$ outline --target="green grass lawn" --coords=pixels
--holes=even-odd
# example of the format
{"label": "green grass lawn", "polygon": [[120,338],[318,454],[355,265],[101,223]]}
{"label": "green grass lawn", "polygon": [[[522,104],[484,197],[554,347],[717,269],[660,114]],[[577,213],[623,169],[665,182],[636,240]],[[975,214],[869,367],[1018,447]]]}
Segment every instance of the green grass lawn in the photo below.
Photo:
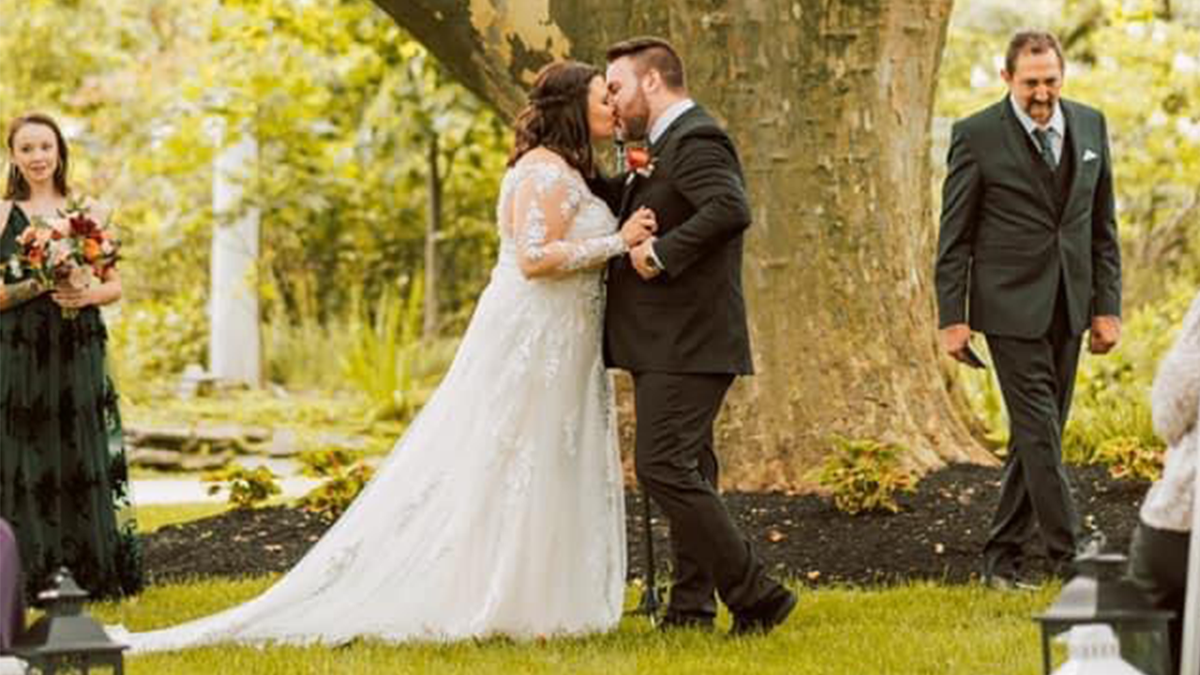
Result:
{"label": "green grass lawn", "polygon": [[[733,639],[724,636],[729,617],[721,616],[721,633],[713,635],[691,632],[659,635],[641,618],[627,618],[614,633],[587,638],[521,642],[494,640],[448,645],[393,645],[367,641],[336,650],[319,647],[221,647],[129,658],[127,673],[160,675],[226,673],[241,675],[269,674],[548,673],[611,675],[681,673],[877,675],[1033,675],[1039,671],[1037,628],[1029,618],[1052,601],[1056,588],[1032,594],[1004,594],[973,586],[948,587],[922,584],[888,589],[832,589],[803,592],[798,610],[783,627],[765,638]],[[233,605],[263,591],[271,579],[198,583],[151,588],[136,600],[92,605],[91,613],[104,623],[121,623],[135,631],[171,625]]]}
{"label": "green grass lawn", "polygon": [[[1038,632],[1030,618],[1053,600],[1057,587],[1030,594],[1001,594],[976,586],[917,585],[872,589],[835,588],[801,592],[801,604],[788,623],[765,639],[727,639],[728,616],[720,617],[721,634],[712,635],[690,632],[661,636],[642,618],[626,618],[615,633],[587,638],[524,642],[497,640],[449,645],[392,645],[366,641],[336,651],[320,647],[208,648],[179,653],[130,657],[127,673],[149,675],[268,674],[549,673],[613,675],[723,673],[741,675],[786,674],[871,675],[1034,675],[1040,672]],[[272,578],[236,581],[213,581],[153,587],[132,600],[91,605],[90,611],[103,623],[121,623],[133,630],[146,630],[180,623],[240,603],[265,589]],[[142,507],[138,510],[139,526],[145,532],[218,513],[228,507],[223,504],[184,504]],[[637,592],[631,589],[628,600],[631,607],[637,600]]]}

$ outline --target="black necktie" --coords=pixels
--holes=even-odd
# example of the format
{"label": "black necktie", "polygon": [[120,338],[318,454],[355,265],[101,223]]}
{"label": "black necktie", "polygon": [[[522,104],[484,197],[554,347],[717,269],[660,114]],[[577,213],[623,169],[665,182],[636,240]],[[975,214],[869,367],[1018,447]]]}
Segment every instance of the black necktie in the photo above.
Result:
{"label": "black necktie", "polygon": [[1039,147],[1040,155],[1052,171],[1057,169],[1057,162],[1053,148],[1050,130],[1039,128],[1034,128],[1033,134]]}

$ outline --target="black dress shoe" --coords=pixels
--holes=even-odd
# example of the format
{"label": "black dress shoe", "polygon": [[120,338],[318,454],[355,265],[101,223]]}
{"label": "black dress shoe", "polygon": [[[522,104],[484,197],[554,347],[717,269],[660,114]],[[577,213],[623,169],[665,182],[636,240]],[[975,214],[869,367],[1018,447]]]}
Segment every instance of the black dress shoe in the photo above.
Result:
{"label": "black dress shoe", "polygon": [[730,632],[730,636],[764,635],[785,621],[795,608],[798,602],[797,596],[785,588],[780,587],[780,591],[757,603],[747,610],[736,614]]}
{"label": "black dress shoe", "polygon": [[657,630],[665,632],[680,630],[687,630],[710,631],[714,630],[714,619],[711,615],[667,612],[657,624]]}

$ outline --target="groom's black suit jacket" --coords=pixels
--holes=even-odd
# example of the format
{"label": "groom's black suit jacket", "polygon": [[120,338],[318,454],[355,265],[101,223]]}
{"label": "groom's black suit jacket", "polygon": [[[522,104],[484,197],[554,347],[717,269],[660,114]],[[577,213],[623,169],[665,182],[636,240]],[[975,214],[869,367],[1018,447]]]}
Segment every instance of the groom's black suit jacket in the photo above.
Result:
{"label": "groom's black suit jacket", "polygon": [[989,335],[1030,339],[1043,337],[1049,328],[1060,293],[1065,297],[1070,334],[1081,335],[1095,315],[1120,315],[1121,272],[1116,225],[1111,162],[1104,117],[1095,109],[1067,100],[1060,100],[1066,123],[1066,137],[1057,175],[1040,157],[1007,98],[954,125],[944,188],[938,255],[935,272],[940,327],[968,322],[973,330]]}
{"label": "groom's black suit jacket", "polygon": [[654,169],[646,176],[630,172],[612,179],[591,181],[592,189],[606,200],[622,222],[641,206],[653,210],[659,228],[654,248],[666,271],[648,282],[640,278],[627,255],[616,258],[608,264],[604,347],[606,365],[634,372],[748,374],[753,371],[741,274],[744,230],[750,225],[751,217],[741,166],[732,141],[708,113],[696,105],[674,121],[650,149]]}

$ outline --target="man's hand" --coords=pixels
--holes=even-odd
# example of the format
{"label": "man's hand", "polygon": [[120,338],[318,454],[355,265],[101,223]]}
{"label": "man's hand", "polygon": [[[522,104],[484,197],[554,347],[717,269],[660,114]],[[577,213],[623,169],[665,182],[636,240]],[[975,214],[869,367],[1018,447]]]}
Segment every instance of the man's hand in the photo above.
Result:
{"label": "man's hand", "polygon": [[966,354],[966,350],[971,336],[971,331],[969,325],[965,323],[951,325],[941,329],[940,334],[942,346],[945,352],[958,361],[969,364]]}
{"label": "man's hand", "polygon": [[649,261],[651,246],[657,238],[651,237],[629,251],[632,263],[639,276],[644,280],[651,280],[662,272],[653,266]]}
{"label": "man's hand", "polygon": [[1121,320],[1118,316],[1105,315],[1092,317],[1089,349],[1092,354],[1107,354],[1119,343],[1121,331]]}

